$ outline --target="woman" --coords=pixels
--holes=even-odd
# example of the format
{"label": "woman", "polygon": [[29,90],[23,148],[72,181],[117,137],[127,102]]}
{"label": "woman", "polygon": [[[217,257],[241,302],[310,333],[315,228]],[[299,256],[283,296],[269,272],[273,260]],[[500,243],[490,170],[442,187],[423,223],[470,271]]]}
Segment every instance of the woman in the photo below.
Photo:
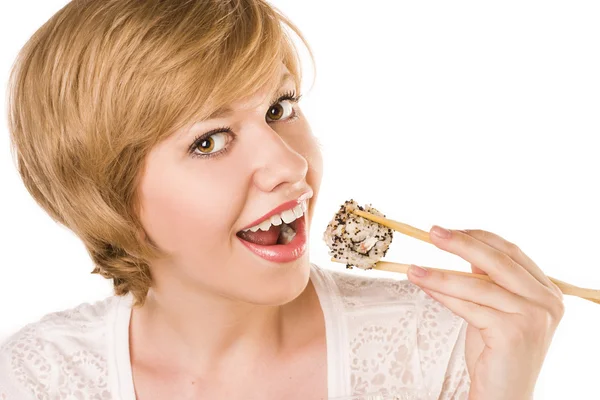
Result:
{"label": "woman", "polygon": [[[307,238],[321,181],[322,161],[317,143],[298,104],[301,75],[297,54],[285,26],[302,35],[284,16],[262,0],[145,0],[89,0],[70,2],[37,31],[21,52],[11,76],[10,129],[23,182],[36,200],[53,218],[80,236],[96,266],[94,272],[114,281],[115,296],[44,317],[11,336],[0,349],[0,399],[63,399],[72,398],[135,399],[320,399],[361,394],[403,395],[412,391],[427,399],[530,399],[551,339],[563,313],[562,295],[533,262],[513,244],[489,232],[431,230],[434,244],[471,262],[474,272],[489,274],[495,283],[431,272],[422,277],[414,267],[407,281],[354,276],[343,271],[332,273],[308,262]],[[278,215],[297,233],[286,245]],[[265,230],[247,230],[268,220]]]}

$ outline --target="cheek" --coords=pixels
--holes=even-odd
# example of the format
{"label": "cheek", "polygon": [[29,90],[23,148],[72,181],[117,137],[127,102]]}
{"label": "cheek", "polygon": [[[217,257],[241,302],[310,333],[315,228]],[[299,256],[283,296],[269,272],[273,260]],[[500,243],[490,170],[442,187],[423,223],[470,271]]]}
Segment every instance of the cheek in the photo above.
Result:
{"label": "cheek", "polygon": [[313,136],[310,128],[306,127],[304,130],[292,136],[297,139],[290,143],[294,150],[303,156],[307,160],[308,166],[308,170],[306,178],[307,182],[313,190],[314,194],[309,203],[309,221],[312,221],[312,217],[314,214],[314,206],[317,200],[322,179],[323,173],[323,159],[320,145],[317,138]]}
{"label": "cheek", "polygon": [[302,118],[299,123],[293,125],[289,132],[284,133],[285,137],[289,138],[288,143],[296,152],[304,156],[308,163],[308,168],[307,179],[308,183],[316,193],[318,191],[323,173],[323,161],[322,154],[318,140],[312,133],[311,128],[302,111],[299,111]]}
{"label": "cheek", "polygon": [[182,247],[188,247],[188,242],[204,243],[210,236],[209,232],[214,232],[219,226],[219,216],[206,211],[207,197],[198,198],[193,192],[181,192],[176,189],[170,190],[166,185],[163,191],[155,192],[147,195],[144,200],[144,210],[142,218],[146,231],[158,246],[169,253],[179,253]]}
{"label": "cheek", "polygon": [[307,178],[307,182],[313,190],[313,196],[309,202],[309,213],[308,215],[309,221],[312,221],[315,209],[315,204],[318,198],[323,172],[323,163],[322,154],[320,148],[316,143],[316,139],[313,139],[316,145],[310,149],[307,153],[308,169]]}
{"label": "cheek", "polygon": [[322,153],[320,147],[316,138],[311,136],[311,139],[306,141],[311,144],[307,150],[306,157],[308,162],[310,178],[308,178],[315,182],[308,182],[313,186],[314,185],[313,190],[318,190],[320,185],[323,172],[323,162]]}
{"label": "cheek", "polygon": [[299,139],[293,145],[295,151],[304,156],[307,161],[308,165],[307,182],[312,188],[315,194],[319,189],[323,173],[323,161],[322,154],[318,140],[311,132],[308,128],[303,135],[298,136]]}
{"label": "cheek", "polygon": [[234,182],[236,174],[227,175],[227,171],[220,170],[218,177],[206,174],[199,176],[200,169],[194,162],[202,162],[202,160],[194,160],[188,170],[179,169],[175,171],[163,170],[152,175],[153,171],[149,171],[148,178],[143,182],[143,186],[140,194],[142,198],[142,222],[150,238],[162,249],[173,255],[183,255],[193,253],[216,254],[207,250],[229,243],[228,237],[231,233],[231,228],[242,205],[233,204],[230,202],[244,198],[234,191],[243,186]]}

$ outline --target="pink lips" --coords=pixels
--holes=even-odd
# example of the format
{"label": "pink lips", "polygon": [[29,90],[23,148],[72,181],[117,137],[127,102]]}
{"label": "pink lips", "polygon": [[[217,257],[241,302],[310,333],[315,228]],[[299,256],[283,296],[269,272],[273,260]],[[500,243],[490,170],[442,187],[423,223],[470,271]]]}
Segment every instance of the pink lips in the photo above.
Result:
{"label": "pink lips", "polygon": [[282,204],[277,207],[253,222],[249,224],[240,230],[244,230],[259,224],[268,218],[272,216],[291,209],[302,202],[304,200],[310,198],[313,194],[312,190],[310,190],[299,197],[298,199],[289,201]]}
{"label": "pink lips", "polygon": [[285,245],[280,244],[265,246],[249,242],[236,236],[242,243],[245,246],[252,252],[265,260],[280,263],[290,262],[298,259],[306,252],[307,248],[306,215],[301,216],[303,217],[297,219],[296,228],[296,234],[291,242]]}

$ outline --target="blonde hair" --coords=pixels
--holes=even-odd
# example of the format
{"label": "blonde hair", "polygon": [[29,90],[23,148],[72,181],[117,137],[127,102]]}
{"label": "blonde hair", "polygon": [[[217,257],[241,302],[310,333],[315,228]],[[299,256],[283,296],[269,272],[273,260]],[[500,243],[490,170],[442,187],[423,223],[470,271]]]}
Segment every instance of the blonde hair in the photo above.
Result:
{"label": "blonde hair", "polygon": [[11,71],[8,96],[8,116],[13,155],[25,186],[36,201],[54,220],[72,230],[83,242],[95,265],[93,272],[113,280],[115,295],[133,294],[136,306],[143,304],[151,283],[150,260],[164,256],[157,246],[145,237],[139,217],[138,184],[146,156],[154,145],[184,126],[207,117],[216,110],[255,92],[269,83],[279,74],[281,62],[287,67],[299,89],[301,85],[300,57],[287,28],[296,33],[308,50],[314,67],[313,53],[299,29],[278,10],[263,0],[74,0],[61,9],[39,28],[21,50]]}

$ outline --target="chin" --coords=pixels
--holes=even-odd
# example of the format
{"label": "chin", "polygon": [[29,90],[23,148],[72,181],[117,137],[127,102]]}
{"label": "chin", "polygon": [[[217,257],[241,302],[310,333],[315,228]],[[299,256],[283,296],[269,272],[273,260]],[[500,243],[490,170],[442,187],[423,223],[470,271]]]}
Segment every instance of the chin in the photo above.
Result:
{"label": "chin", "polygon": [[284,265],[268,268],[268,273],[261,267],[262,273],[257,273],[254,285],[246,285],[242,300],[254,304],[269,306],[274,306],[286,304],[292,301],[302,294],[306,288],[310,277],[310,265],[308,252],[300,258]]}

